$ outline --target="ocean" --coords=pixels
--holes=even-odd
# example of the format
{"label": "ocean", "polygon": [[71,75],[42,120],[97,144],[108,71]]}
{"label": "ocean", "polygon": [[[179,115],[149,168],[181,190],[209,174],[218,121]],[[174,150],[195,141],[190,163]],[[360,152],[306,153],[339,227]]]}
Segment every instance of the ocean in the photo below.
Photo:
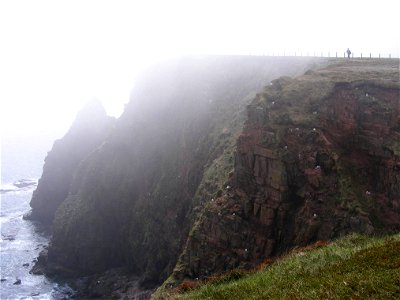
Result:
{"label": "ocean", "polygon": [[40,251],[48,244],[50,236],[39,224],[23,219],[23,215],[30,211],[29,201],[41,175],[45,157],[54,142],[54,137],[47,135],[33,137],[27,136],[2,137],[1,144],[1,170],[0,213],[0,229],[1,233],[0,246],[0,299],[68,299],[73,298],[74,291],[66,284],[57,282],[42,275],[33,275],[29,273]]}

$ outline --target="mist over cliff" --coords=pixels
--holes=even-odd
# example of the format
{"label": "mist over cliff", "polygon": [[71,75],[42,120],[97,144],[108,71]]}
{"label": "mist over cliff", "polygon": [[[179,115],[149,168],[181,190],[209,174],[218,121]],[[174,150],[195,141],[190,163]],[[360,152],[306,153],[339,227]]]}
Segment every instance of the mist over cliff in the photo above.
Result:
{"label": "mist over cliff", "polygon": [[72,181],[74,173],[79,164],[97,147],[103,142],[112,127],[114,119],[106,116],[106,112],[99,102],[94,100],[87,103],[83,109],[78,114],[70,129],[63,138],[55,142],[52,149],[46,157],[42,175],[37,188],[34,192],[30,204],[33,210],[24,218],[39,220],[44,223],[52,223],[55,213],[59,206],[68,195],[70,185]]}
{"label": "mist over cliff", "polygon": [[[122,266],[126,272],[139,276],[142,285],[152,287],[160,284],[169,277],[172,285],[185,278],[203,277],[238,267],[253,267],[267,257],[278,254],[291,247],[321,239],[329,239],[353,231],[372,233],[398,230],[399,202],[399,147],[399,93],[398,72],[390,62],[380,66],[357,64],[345,66],[323,59],[222,56],[185,57],[156,65],[144,73],[136,85],[121,117],[115,121],[110,120],[97,105],[96,114],[82,112],[66,136],[55,144],[46,160],[42,178],[32,199],[32,216],[44,222],[52,222],[53,236],[48,250],[43,253],[39,261],[47,274],[70,276],[92,275]],[[354,179],[357,171],[365,175],[364,182]],[[307,70],[307,74],[297,80],[290,77],[303,74]],[[376,141],[380,136],[385,142],[381,145]],[[374,203],[381,203],[384,207],[380,209]]]}

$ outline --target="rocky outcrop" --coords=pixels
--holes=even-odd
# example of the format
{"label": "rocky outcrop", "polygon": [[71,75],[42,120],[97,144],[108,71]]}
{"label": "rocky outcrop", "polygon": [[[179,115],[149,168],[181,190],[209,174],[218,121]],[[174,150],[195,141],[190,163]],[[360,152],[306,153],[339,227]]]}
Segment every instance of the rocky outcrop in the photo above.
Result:
{"label": "rocky outcrop", "polygon": [[72,126],[66,135],[61,139],[55,142],[52,149],[46,157],[42,176],[39,181],[37,188],[34,192],[30,204],[32,210],[25,218],[39,221],[43,223],[51,224],[54,218],[55,212],[68,195],[69,189],[75,172],[82,161],[101,144],[110,132],[114,123],[114,119],[106,116],[106,113],[100,102],[94,100],[87,103],[85,107],[79,112]]}
{"label": "rocky outcrop", "polygon": [[[172,274],[169,281],[203,277],[237,267],[250,268],[269,257],[281,254],[291,247],[304,245],[317,240],[327,240],[351,232],[376,233],[400,230],[399,159],[399,81],[398,61],[334,61],[294,58],[240,57],[195,57],[173,61],[157,66],[141,77],[123,114],[116,122],[113,131],[86,156],[76,164],[55,214],[52,239],[48,249],[39,260],[45,268],[35,267],[48,274],[89,275],[105,272],[92,278],[103,278],[109,271],[122,268],[144,287],[154,287]],[[50,154],[58,159],[46,162],[49,174],[71,157],[55,147]],[[302,73],[312,65],[314,69],[297,78],[285,77],[270,81],[280,76]],[[51,191],[51,182],[43,179],[42,187]]]}
{"label": "rocky outcrop", "polygon": [[235,268],[249,268],[254,267],[268,257],[279,255],[293,247],[305,245],[320,240],[329,240],[351,232],[376,233],[400,231],[400,158],[398,149],[400,133],[400,94],[398,61],[384,61],[379,64],[360,62],[333,65],[294,79],[285,77],[272,82],[247,108],[248,118],[244,129],[237,142],[234,171],[223,195],[206,205],[202,215],[193,228],[170,281],[204,277]]}
{"label": "rocky outcrop", "polygon": [[233,169],[233,149],[245,119],[245,107],[265,83],[282,74],[297,74],[309,67],[311,61],[298,58],[236,57],[194,57],[168,62],[155,68],[144,74],[132,93],[132,98],[112,132],[100,146],[81,162],[75,172],[66,198],[56,212],[53,229],[53,235],[46,257],[42,259],[47,267],[47,273],[61,272],[66,274],[85,275],[92,274],[123,266],[128,268],[129,272],[141,276],[141,285],[150,286],[162,282],[172,271],[184,245],[195,215],[204,202],[222,191],[222,186],[228,179],[228,175]]}

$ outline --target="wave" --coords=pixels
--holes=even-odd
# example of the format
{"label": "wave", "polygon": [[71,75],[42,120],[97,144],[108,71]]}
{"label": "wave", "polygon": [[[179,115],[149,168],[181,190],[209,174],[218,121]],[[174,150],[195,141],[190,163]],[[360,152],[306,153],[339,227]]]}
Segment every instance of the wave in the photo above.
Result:
{"label": "wave", "polygon": [[37,179],[20,179],[12,183],[10,183],[2,184],[0,190],[0,194],[10,193],[14,192],[25,191],[29,191],[37,187],[38,181]]}

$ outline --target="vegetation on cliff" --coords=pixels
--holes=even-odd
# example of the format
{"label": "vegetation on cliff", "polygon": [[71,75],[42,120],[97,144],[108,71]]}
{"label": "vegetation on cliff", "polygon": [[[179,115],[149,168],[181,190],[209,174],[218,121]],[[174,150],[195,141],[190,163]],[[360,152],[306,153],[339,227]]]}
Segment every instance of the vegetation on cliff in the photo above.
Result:
{"label": "vegetation on cliff", "polygon": [[400,159],[393,147],[399,137],[400,109],[399,103],[400,95],[398,60],[374,61],[349,61],[334,60],[328,65],[295,78],[283,77],[275,80],[256,96],[247,109],[248,115],[244,128],[237,142],[234,171],[222,195],[207,205],[193,228],[172,275],[164,285],[174,287],[176,283],[186,279],[205,278],[216,272],[223,272],[236,268],[252,268],[268,257],[279,255],[293,247],[306,245],[319,240],[329,240],[353,232],[368,233],[391,233],[400,231]]}
{"label": "vegetation on cliff", "polygon": [[196,214],[204,203],[221,194],[234,165],[233,150],[246,116],[246,106],[264,85],[280,75],[296,75],[308,69],[314,60],[299,58],[234,57],[196,57],[181,59],[157,65],[142,76],[132,93],[132,97],[120,119],[116,122],[114,130],[92,154],[79,164],[69,188],[68,195],[56,212],[51,243],[48,251],[47,268],[79,275],[101,272],[124,265],[131,272],[142,276],[142,284],[152,285],[162,282],[171,273],[180,254]]}
{"label": "vegetation on cliff", "polygon": [[295,249],[288,254],[262,265],[257,269],[248,272],[236,271],[217,277],[212,278],[205,282],[184,282],[173,292],[169,294],[156,294],[153,298],[173,299],[311,299],[398,299],[400,295],[400,235],[396,235],[383,238],[374,238],[353,234],[328,244],[318,243],[309,247]]}
{"label": "vegetation on cliff", "polygon": [[[143,75],[135,88],[122,116],[117,120],[113,129],[91,153],[76,164],[66,192],[55,214],[52,239],[44,262],[47,273],[62,273],[75,276],[90,275],[123,267],[126,273],[139,275],[142,286],[153,287],[164,281],[163,290],[174,290],[183,280],[209,277],[233,269],[252,269],[268,258],[278,256],[297,246],[304,246],[319,240],[331,240],[352,232],[371,233],[397,232],[400,227],[400,188],[398,144],[399,130],[399,79],[398,60],[357,61],[293,58],[243,57],[195,57],[181,59],[156,66]],[[54,170],[69,160],[57,154],[56,147],[51,155],[59,158],[46,163],[45,169]],[[44,181],[38,185],[45,190],[50,182]]]}
{"label": "vegetation on cliff", "polygon": [[70,129],[63,138],[55,142],[52,149],[48,154],[46,158],[42,176],[39,181],[37,189],[34,192],[30,204],[32,211],[25,217],[45,223],[51,224],[54,218],[55,212],[68,195],[70,186],[76,171],[80,163],[93,152],[96,148],[100,146],[113,128],[115,119],[107,116],[105,111],[100,102],[96,100],[91,100],[85,106],[78,114]]}

